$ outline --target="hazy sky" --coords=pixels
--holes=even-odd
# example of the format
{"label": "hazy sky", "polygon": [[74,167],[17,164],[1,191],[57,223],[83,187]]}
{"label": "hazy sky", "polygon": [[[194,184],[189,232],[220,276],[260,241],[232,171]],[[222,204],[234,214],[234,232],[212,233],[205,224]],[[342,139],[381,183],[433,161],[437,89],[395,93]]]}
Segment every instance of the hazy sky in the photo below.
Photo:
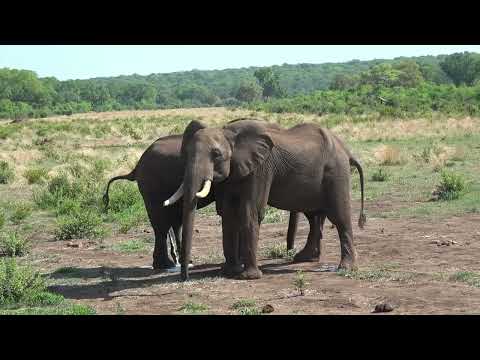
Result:
{"label": "hazy sky", "polygon": [[69,45],[48,45],[22,46],[0,45],[0,67],[34,70],[40,77],[54,76],[60,80],[136,74],[145,75],[153,73],[163,73],[196,69],[201,70],[236,68],[252,66],[269,66],[273,65],[305,63],[344,62],[354,59],[364,60],[379,59],[388,59],[400,56],[414,56],[448,54],[465,51],[480,52],[480,45],[319,45],[291,45],[287,46],[275,45],[155,45],[147,46],[95,45],[91,46]]}

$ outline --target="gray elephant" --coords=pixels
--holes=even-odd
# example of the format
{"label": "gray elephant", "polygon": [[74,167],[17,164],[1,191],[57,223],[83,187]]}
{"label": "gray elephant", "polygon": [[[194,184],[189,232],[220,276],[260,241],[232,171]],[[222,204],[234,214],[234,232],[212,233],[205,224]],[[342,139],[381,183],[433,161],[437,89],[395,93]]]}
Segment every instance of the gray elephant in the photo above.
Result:
{"label": "gray elephant", "polygon": [[[182,204],[178,203],[168,207],[164,207],[164,202],[179,186],[182,182],[184,171],[184,162],[181,156],[182,135],[173,135],[160,138],[148,147],[139,160],[136,166],[129,174],[114,177],[109,180],[103,197],[106,209],[108,208],[109,198],[109,188],[113,181],[122,180],[137,181],[140,192],[143,198],[150,222],[155,234],[155,245],[153,255],[153,269],[173,269],[178,260],[175,248],[179,248],[180,244],[182,228]],[[213,188],[209,195],[199,200],[196,205],[198,209],[207,206],[215,200],[215,188]],[[172,261],[168,255],[167,237],[170,239]],[[293,225],[296,229],[296,222],[298,218],[295,214],[291,214]],[[179,198],[178,193],[171,199],[172,203]],[[289,234],[295,234],[289,230]]]}
{"label": "gray elephant", "polygon": [[[223,246],[226,260],[225,267],[244,279],[256,279],[262,277],[256,258],[259,229],[267,204],[277,208],[294,212],[303,212],[309,220],[311,227],[306,246],[297,256],[297,260],[317,259],[319,255],[319,240],[321,236],[321,225],[326,216],[336,227],[340,238],[341,254],[339,269],[356,269],[356,257],[351,220],[350,187],[350,166],[355,166],[359,172],[361,187],[361,209],[358,224],[362,229],[365,223],[364,206],[364,187],[363,170],[358,161],[346,150],[346,146],[331,132],[314,124],[300,124],[287,130],[266,125],[264,121],[250,119],[237,121],[220,128],[208,128],[200,122],[192,121],[187,127],[183,136],[181,151],[185,161],[184,180],[171,200],[178,200],[180,192],[183,197],[182,280],[188,279],[188,262],[190,258],[195,210],[199,201],[209,195],[212,183],[216,186],[215,194],[217,211],[222,217]],[[241,269],[237,262],[239,251],[242,256],[245,267]]]}

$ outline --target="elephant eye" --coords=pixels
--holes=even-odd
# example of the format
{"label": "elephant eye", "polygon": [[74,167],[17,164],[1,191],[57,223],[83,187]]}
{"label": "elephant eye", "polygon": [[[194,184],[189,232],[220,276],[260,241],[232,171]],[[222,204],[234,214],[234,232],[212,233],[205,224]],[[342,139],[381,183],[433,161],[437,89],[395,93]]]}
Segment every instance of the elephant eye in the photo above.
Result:
{"label": "elephant eye", "polygon": [[222,157],[222,154],[220,150],[216,148],[212,150],[212,157],[215,159],[217,159]]}

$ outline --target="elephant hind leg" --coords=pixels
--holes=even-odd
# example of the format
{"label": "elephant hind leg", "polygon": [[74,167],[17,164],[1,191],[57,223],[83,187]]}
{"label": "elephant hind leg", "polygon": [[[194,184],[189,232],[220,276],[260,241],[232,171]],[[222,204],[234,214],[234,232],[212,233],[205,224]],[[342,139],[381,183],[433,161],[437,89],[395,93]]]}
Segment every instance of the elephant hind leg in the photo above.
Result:
{"label": "elephant hind leg", "polygon": [[329,220],[334,224],[337,229],[340,241],[341,257],[338,269],[349,270],[355,270],[357,267],[356,261],[357,257],[353,239],[353,233],[349,205],[347,209],[341,209],[340,211],[334,212],[328,215]]}
{"label": "elephant hind leg", "polygon": [[304,248],[300,252],[296,254],[294,258],[294,262],[316,262],[320,261],[322,254],[324,253],[323,248],[322,237],[323,227],[325,219],[325,215],[321,214],[315,214],[307,213],[306,216],[309,222],[310,228],[308,236],[307,241]]}

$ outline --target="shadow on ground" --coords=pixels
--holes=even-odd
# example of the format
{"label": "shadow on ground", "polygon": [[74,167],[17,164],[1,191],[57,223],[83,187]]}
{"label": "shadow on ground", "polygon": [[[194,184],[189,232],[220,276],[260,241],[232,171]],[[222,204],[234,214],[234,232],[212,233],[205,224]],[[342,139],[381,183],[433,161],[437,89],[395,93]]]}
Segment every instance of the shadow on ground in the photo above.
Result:
{"label": "shadow on ground", "polygon": [[[50,286],[49,290],[60,294],[69,299],[95,299],[102,298],[106,301],[123,295],[110,295],[113,293],[118,292],[123,290],[147,288],[151,286],[164,284],[181,283],[180,273],[175,273],[171,274],[164,272],[160,272],[150,269],[137,267],[123,268],[107,267],[81,268],[71,267],[66,269],[61,269],[46,275],[51,279],[59,280],[64,279],[96,279],[101,281],[91,284],[76,284],[54,285]],[[190,281],[195,281],[218,278],[223,276],[221,270],[221,264],[205,264],[196,266],[190,270]],[[265,275],[272,274],[280,274],[295,273],[299,270],[288,268],[292,263],[281,262],[283,263],[273,263],[260,266],[260,268]],[[302,269],[302,271],[309,273],[329,271],[328,269],[323,271],[321,267],[317,269]],[[151,296],[159,296],[159,294],[152,294]],[[149,296],[139,294],[138,296]]]}

